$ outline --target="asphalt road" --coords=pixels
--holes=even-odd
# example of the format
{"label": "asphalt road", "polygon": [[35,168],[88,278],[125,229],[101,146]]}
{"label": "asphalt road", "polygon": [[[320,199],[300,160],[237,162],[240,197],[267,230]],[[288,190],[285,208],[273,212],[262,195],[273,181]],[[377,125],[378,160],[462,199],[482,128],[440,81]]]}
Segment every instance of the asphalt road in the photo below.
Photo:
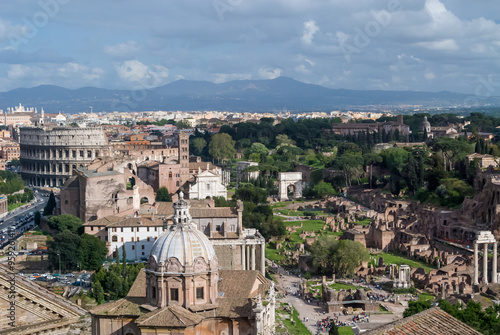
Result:
{"label": "asphalt road", "polygon": [[[0,224],[0,236],[2,235],[7,236],[5,240],[0,242],[0,246],[7,241],[9,237],[9,232],[3,233],[1,231],[19,223],[19,221],[27,216],[31,212],[35,212],[44,208],[49,198],[45,196],[44,197],[42,193],[35,191],[33,201],[29,204],[22,207],[17,208],[9,212],[7,216],[4,217],[4,222]],[[16,238],[20,237],[32,222],[26,222],[25,224],[16,228]]]}

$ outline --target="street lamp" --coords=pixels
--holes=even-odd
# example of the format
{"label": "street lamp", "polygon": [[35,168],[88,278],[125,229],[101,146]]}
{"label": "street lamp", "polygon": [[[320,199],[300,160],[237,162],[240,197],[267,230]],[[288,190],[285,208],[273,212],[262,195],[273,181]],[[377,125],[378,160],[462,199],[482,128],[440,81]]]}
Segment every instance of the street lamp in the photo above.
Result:
{"label": "street lamp", "polygon": [[61,275],[61,263],[60,252],[57,253],[57,254],[59,258],[59,275]]}

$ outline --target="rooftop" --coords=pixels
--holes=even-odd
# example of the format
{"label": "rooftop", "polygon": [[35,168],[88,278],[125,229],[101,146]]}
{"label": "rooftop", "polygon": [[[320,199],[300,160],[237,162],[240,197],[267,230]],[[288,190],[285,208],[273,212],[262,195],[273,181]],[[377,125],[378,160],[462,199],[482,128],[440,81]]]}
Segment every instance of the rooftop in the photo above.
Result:
{"label": "rooftop", "polygon": [[435,307],[406,318],[401,319],[365,333],[365,335],[437,335],[481,335],[481,333],[443,311],[439,307]]}

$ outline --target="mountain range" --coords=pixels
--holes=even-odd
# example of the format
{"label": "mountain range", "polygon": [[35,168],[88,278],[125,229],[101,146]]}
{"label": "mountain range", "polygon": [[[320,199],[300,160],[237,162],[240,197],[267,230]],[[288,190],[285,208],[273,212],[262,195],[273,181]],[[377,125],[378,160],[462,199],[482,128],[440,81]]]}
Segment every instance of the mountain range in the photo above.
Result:
{"label": "mountain range", "polygon": [[60,111],[67,113],[77,113],[88,111],[92,105],[94,112],[174,110],[182,111],[205,110],[250,111],[326,111],[365,106],[438,106],[442,107],[463,106],[472,103],[500,106],[500,97],[483,98],[479,99],[469,95],[444,91],[436,92],[332,89],[317,85],[303,83],[287,77],[279,77],[271,80],[238,80],[217,84],[205,81],[178,80],[163,86],[150,89],[126,90],[107,89],[92,87],[85,87],[77,89],[68,89],[56,86],[44,85],[32,88],[20,88],[0,93],[0,108],[4,109],[21,104],[28,107],[44,108],[45,112],[56,113]]}

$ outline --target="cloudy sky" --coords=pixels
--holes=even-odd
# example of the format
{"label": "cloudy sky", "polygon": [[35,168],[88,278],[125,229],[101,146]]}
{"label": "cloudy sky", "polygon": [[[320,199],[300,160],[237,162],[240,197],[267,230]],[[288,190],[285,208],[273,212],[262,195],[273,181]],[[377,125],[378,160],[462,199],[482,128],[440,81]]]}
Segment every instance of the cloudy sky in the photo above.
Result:
{"label": "cloudy sky", "polygon": [[218,83],[236,79],[270,79],[281,76],[334,88],[434,91],[444,90],[481,95],[500,95],[500,1],[494,0],[209,0],[132,0],[18,0],[0,2],[0,91],[50,84],[71,88],[87,86],[128,89],[160,86],[179,79],[206,80]]}

